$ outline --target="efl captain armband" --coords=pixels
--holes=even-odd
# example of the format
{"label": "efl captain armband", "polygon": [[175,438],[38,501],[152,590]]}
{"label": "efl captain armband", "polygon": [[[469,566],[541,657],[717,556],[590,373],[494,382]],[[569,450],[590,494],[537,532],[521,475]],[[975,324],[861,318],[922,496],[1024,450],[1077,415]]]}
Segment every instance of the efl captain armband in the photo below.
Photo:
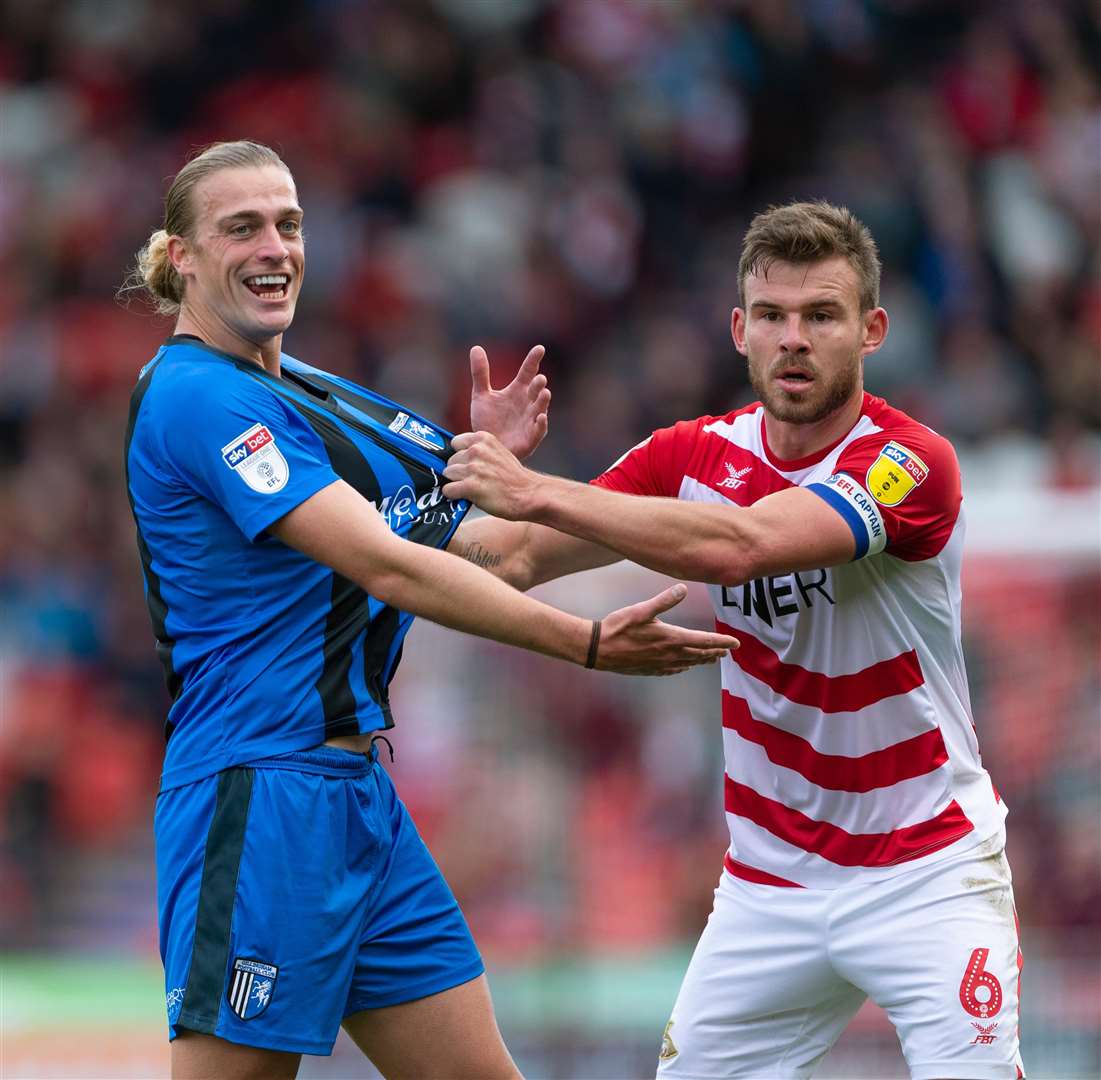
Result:
{"label": "efl captain armband", "polygon": [[852,531],[856,542],[854,561],[869,555],[877,554],[883,550],[887,541],[885,522],[875,501],[863,486],[846,473],[835,473],[824,481],[808,485],[806,489],[814,492],[842,515]]}

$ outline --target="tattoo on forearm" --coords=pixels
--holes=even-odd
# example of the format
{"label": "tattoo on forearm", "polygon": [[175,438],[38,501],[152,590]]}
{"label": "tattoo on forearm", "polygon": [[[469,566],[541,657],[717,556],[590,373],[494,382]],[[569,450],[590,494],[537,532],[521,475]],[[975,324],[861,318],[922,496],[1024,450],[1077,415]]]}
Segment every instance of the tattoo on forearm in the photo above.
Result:
{"label": "tattoo on forearm", "polygon": [[501,554],[489,551],[478,542],[471,542],[465,546],[461,553],[462,558],[486,569],[490,569],[499,566],[503,558]]}

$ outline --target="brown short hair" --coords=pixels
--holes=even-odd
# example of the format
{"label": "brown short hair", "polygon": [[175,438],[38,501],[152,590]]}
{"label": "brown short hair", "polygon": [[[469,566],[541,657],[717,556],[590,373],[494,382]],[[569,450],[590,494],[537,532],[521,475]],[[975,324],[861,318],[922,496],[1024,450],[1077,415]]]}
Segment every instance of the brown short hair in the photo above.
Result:
{"label": "brown short hair", "polygon": [[795,202],[781,206],[772,206],[754,217],[745,236],[739,266],[739,288],[744,301],[746,276],[767,270],[776,261],[798,264],[812,263],[838,256],[846,258],[858,275],[860,310],[865,312],[878,306],[881,266],[876,245],[868,229],[848,209],[821,200],[810,202]]}
{"label": "brown short hair", "polygon": [[183,295],[183,282],[168,257],[168,238],[173,235],[190,236],[194,231],[196,212],[192,195],[197,185],[208,175],[224,169],[276,165],[290,172],[276,151],[265,145],[246,140],[219,142],[198,150],[173,178],[166,195],[163,227],[154,231],[137,254],[135,266],[119,291],[120,296],[135,290],[144,290],[151,294],[157,313],[171,315],[178,313]]}

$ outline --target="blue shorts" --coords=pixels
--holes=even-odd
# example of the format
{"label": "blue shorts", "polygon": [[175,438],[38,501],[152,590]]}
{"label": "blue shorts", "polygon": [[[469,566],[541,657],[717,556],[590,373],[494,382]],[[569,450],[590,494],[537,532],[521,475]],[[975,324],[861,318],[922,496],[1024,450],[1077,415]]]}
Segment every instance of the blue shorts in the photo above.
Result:
{"label": "blue shorts", "polygon": [[170,1040],[182,1028],[253,1046],[308,1054],[330,1054],[344,1016],[427,996],[472,980],[485,969],[454,897],[377,759],[328,746],[249,763],[159,794],[155,817],[160,943],[165,972]]}

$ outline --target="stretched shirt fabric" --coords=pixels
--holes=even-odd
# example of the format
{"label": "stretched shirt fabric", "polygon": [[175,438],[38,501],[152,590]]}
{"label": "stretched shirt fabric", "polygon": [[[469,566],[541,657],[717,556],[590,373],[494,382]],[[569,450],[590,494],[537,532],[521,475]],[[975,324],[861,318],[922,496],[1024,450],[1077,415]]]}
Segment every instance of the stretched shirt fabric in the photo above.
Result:
{"label": "stretched shirt fabric", "polygon": [[142,371],[132,397],[126,454],[128,484],[155,638],[173,702],[168,717],[162,791],[201,778],[237,764],[314,746],[333,736],[364,733],[393,725],[387,693],[412,616],[369,595],[358,585],[268,535],[268,527],[317,492],[342,478],[373,504],[396,535],[432,547],[445,547],[470,506],[442,497],[442,470],[450,453],[450,434],[365,388],[283,355],[281,376],[183,335],[171,338]]}
{"label": "stretched shirt fabric", "polygon": [[981,762],[969,700],[960,636],[962,523],[959,465],[949,442],[880,399],[865,393],[860,418],[839,442],[801,461],[781,461],[767,447],[763,405],[756,403],[722,417],[704,417],[657,431],[592,482],[616,491],[746,508],[767,495],[798,485],[813,491],[845,518],[856,540],[856,557],[848,564],[710,588],[718,630],[732,634],[743,643],[721,663],[726,809],[732,842],[725,867],[740,878],[773,885],[824,888],[890,876],[978,844],[1001,829],[1006,813]]}

